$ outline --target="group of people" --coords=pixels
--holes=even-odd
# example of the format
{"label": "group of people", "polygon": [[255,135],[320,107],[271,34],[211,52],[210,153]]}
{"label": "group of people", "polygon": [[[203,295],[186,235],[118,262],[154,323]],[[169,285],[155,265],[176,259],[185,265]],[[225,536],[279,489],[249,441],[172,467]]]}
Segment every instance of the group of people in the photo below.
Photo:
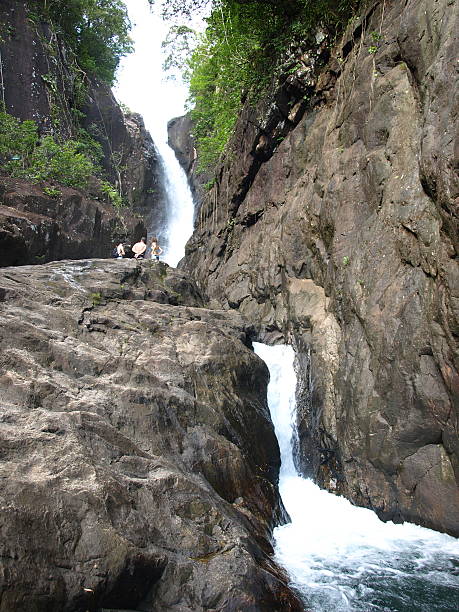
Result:
{"label": "group of people", "polygon": [[[132,253],[134,258],[139,259],[145,259],[148,250],[147,237],[143,237],[131,247],[122,242],[117,245],[114,251],[115,258],[120,259],[124,258],[128,256],[127,249],[129,248]],[[163,249],[160,246],[157,237],[152,237],[150,244],[150,256],[152,260],[159,261],[159,256],[163,253]]]}

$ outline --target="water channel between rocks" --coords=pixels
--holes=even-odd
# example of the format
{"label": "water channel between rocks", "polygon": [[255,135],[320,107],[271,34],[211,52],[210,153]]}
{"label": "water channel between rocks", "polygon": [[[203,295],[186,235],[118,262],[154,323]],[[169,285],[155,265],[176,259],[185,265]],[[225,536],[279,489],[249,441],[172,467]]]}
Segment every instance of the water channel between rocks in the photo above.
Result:
{"label": "water channel between rocks", "polygon": [[271,377],[268,389],[268,401],[281,452],[280,493],[292,522],[275,530],[275,553],[277,561],[288,570],[292,586],[298,590],[305,602],[305,609],[320,612],[362,611],[413,612],[457,611],[459,607],[459,540],[443,534],[408,523],[401,525],[381,522],[372,511],[355,507],[345,499],[319,489],[312,481],[300,477],[294,468],[292,445],[295,417],[295,396],[296,378],[293,365],[294,353],[290,346],[270,346],[254,343],[255,352],[267,363]]}

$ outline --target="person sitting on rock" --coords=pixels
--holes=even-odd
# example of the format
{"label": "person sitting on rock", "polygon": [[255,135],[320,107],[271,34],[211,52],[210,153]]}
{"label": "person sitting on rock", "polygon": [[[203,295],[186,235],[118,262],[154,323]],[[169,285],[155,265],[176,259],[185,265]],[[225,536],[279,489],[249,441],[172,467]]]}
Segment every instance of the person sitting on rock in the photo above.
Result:
{"label": "person sitting on rock", "polygon": [[159,261],[159,256],[163,253],[163,249],[159,246],[157,237],[153,237],[151,241],[151,246],[150,244],[151,252],[151,259],[154,260]]}
{"label": "person sitting on rock", "polygon": [[121,242],[117,245],[116,250],[116,254],[117,252],[116,258],[119,259],[120,259],[124,258],[126,254],[125,251],[124,247],[123,242]]}
{"label": "person sitting on rock", "polygon": [[145,253],[147,248],[146,239],[147,241],[146,237],[142,237],[140,241],[136,243],[132,246],[132,250],[136,259],[142,259],[145,257]]}

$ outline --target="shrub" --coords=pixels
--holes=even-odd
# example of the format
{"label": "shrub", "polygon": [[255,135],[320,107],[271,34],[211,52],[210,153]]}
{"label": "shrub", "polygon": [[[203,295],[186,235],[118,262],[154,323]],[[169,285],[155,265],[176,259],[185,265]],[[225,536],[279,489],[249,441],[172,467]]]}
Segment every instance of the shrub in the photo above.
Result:
{"label": "shrub", "polygon": [[8,171],[11,166],[11,170],[24,168],[29,164],[33,152],[37,144],[38,139],[37,128],[34,121],[26,121],[22,122],[5,112],[0,112],[0,159],[4,160],[4,165]]}
{"label": "shrub", "polygon": [[57,198],[63,193],[58,188],[52,187],[44,187],[43,190],[43,192],[47,195],[52,198]]}
{"label": "shrub", "polygon": [[100,190],[103,194],[107,196],[115,208],[120,208],[123,206],[123,202],[122,197],[112,184],[106,181],[101,180],[99,184],[100,184]]}
{"label": "shrub", "polygon": [[[52,135],[39,136],[37,126],[34,121],[22,121],[4,112],[0,112],[0,168],[12,176],[31,180],[35,182],[44,181],[54,181],[60,184],[78,188],[87,188],[89,178],[99,173],[101,169],[98,164],[102,154],[100,145],[91,139],[88,133],[83,130],[79,132],[83,140],[75,140],[57,141]],[[118,207],[122,205],[121,196],[110,183],[100,180],[100,188],[103,193],[108,196],[114,206]],[[48,188],[47,194],[57,196],[59,190],[54,188]]]}
{"label": "shrub", "polygon": [[[291,47],[303,46],[311,35],[313,45],[315,30],[319,27],[325,27],[331,34],[347,23],[348,19],[359,5],[360,0],[287,0],[280,2],[273,0],[207,0],[170,0],[166,5],[167,16],[188,15],[205,4],[210,5],[211,11],[207,19],[207,27],[191,55],[182,59],[190,86],[190,103],[201,169],[212,167],[225,147],[232,132],[243,101],[248,97],[253,102],[266,91],[275,74],[279,73]],[[188,44],[179,45],[173,36],[170,44],[176,55],[189,48]],[[189,29],[176,27],[173,31],[178,36],[185,36],[190,39]],[[168,65],[174,67],[180,63],[180,57],[168,57]]]}
{"label": "shrub", "polygon": [[28,178],[35,181],[54,180],[58,183],[72,187],[83,188],[87,186],[89,177],[95,174],[95,167],[92,161],[82,153],[80,151],[81,143],[73,140],[68,140],[62,143],[57,142],[49,135],[42,138],[39,145],[34,150],[31,157],[31,165],[21,173],[24,178]]}

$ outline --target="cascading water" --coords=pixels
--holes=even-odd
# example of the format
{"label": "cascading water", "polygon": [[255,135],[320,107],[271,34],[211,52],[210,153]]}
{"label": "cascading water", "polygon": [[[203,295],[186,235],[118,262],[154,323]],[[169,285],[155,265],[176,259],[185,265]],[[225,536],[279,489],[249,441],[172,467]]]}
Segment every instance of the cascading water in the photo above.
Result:
{"label": "cascading water", "polygon": [[194,213],[194,202],[186,174],[180,165],[173,151],[168,145],[166,141],[161,141],[154,139],[162,159],[165,181],[165,189],[168,206],[167,224],[164,230],[166,239],[164,256],[161,258],[174,268],[185,255],[185,246],[193,231]]}
{"label": "cascading water", "polygon": [[122,60],[116,95],[133,110],[142,114],[146,127],[150,132],[162,161],[165,179],[165,192],[167,200],[167,211],[166,228],[148,227],[149,234],[161,234],[166,241],[161,245],[165,251],[160,258],[172,266],[176,266],[185,253],[185,244],[193,232],[194,210],[194,202],[185,172],[181,167],[173,151],[168,145],[167,122],[172,118],[183,114],[186,89],[175,82],[165,82],[162,70],[163,59],[161,41],[165,39],[168,27],[162,20],[159,14],[161,3],[156,4],[154,11],[150,11],[148,3],[137,0],[125,0],[133,26],[132,36],[135,41],[135,53]]}
{"label": "cascading water", "polygon": [[[397,525],[381,523],[372,511],[354,507],[346,500],[321,490],[309,480],[301,478],[295,471],[292,450],[296,379],[293,366],[294,353],[291,347],[255,344],[256,353],[268,364],[271,375],[268,398],[273,420],[281,451],[280,493],[293,522],[275,530],[277,560],[289,571],[292,584],[304,599],[306,608],[319,612],[340,611],[420,612],[455,611],[459,608],[459,542],[453,538],[409,524]],[[185,174],[167,143],[167,120],[182,113],[186,92],[164,82],[161,70],[161,41],[165,35],[165,26],[158,15],[149,11],[146,3],[138,0],[125,0],[132,20],[136,25],[133,34],[136,44],[136,53],[123,61],[117,93],[124,102],[142,114],[163,161],[169,212],[167,228],[150,228],[154,233],[162,231],[166,238],[164,260],[174,267],[183,256],[185,244],[193,229],[194,204]]]}
{"label": "cascading water", "polygon": [[295,429],[295,395],[296,379],[293,366],[294,356],[293,348],[286,346],[271,347],[255,343],[255,352],[267,363],[271,376],[268,392],[268,400],[281,451],[280,492],[292,522],[275,530],[275,550],[277,561],[288,570],[292,584],[304,599],[306,609],[316,612],[368,611],[395,612],[452,612],[459,610],[459,541],[449,536],[407,523],[400,525],[381,522],[372,511],[352,506],[347,500],[319,489],[312,481],[300,477],[293,466],[292,439]]}

